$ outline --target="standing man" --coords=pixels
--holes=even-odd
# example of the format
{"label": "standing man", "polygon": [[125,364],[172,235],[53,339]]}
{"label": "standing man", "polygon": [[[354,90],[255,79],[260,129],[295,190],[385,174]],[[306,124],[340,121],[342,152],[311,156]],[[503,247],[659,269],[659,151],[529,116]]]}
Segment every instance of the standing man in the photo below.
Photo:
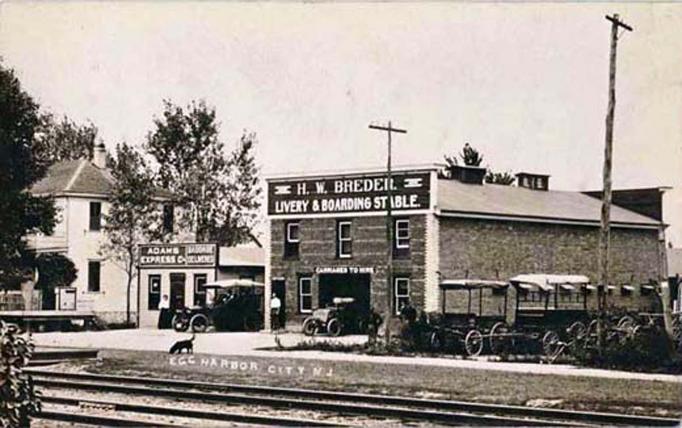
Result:
{"label": "standing man", "polygon": [[281,306],[281,301],[274,292],[271,297],[270,303],[271,321],[271,326],[273,331],[277,331],[279,328],[279,318]]}
{"label": "standing man", "polygon": [[170,321],[170,304],[169,299],[167,294],[164,294],[161,300],[158,305],[159,313],[158,325],[158,329],[164,329],[169,327]]}

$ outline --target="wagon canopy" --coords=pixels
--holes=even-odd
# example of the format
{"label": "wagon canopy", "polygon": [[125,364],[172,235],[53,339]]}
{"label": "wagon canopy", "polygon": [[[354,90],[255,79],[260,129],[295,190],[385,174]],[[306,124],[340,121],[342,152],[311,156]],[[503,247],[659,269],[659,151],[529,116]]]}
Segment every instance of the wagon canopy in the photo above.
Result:
{"label": "wagon canopy", "polygon": [[535,287],[543,291],[549,291],[554,289],[557,285],[566,290],[572,290],[576,288],[576,286],[587,286],[590,282],[589,278],[583,275],[564,275],[542,274],[521,274],[510,279],[510,282],[517,287],[528,289]]}
{"label": "wagon canopy", "polygon": [[219,280],[206,283],[202,288],[220,288],[243,287],[264,287],[264,284],[259,282],[248,279],[228,279],[224,280]]}
{"label": "wagon canopy", "polygon": [[455,279],[451,280],[444,280],[440,282],[440,288],[443,290],[466,289],[473,289],[488,288],[501,289],[506,288],[510,285],[508,282],[492,280],[466,279]]}

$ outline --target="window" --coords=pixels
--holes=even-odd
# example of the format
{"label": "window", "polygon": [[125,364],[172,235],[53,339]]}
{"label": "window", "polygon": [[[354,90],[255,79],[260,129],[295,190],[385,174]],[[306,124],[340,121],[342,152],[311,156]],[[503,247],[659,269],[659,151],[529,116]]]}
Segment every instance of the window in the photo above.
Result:
{"label": "window", "polygon": [[400,219],[395,221],[395,248],[402,249],[409,248],[410,244],[410,236],[409,219]]}
{"label": "window", "polygon": [[351,226],[353,224],[349,221],[339,221],[337,227],[337,252],[339,258],[350,258],[352,255],[352,247]]}
{"label": "window", "polygon": [[646,284],[640,286],[640,292],[641,296],[647,296],[652,295],[654,290],[654,286]]}
{"label": "window", "polygon": [[299,277],[299,313],[312,313],[312,278],[308,277]]}
{"label": "window", "polygon": [[171,204],[164,204],[163,207],[163,232],[167,234],[173,233],[174,229],[174,206]]}
{"label": "window", "polygon": [[101,228],[101,202],[90,202],[90,208],[89,229],[92,231],[99,231]]}
{"label": "window", "polygon": [[410,252],[410,224],[408,219],[396,219],[394,223],[393,236],[393,256],[398,259],[403,258],[409,258]]}
{"label": "window", "polygon": [[400,310],[403,306],[409,302],[409,285],[410,281],[409,278],[401,277],[395,277],[394,280],[394,310],[396,315],[400,315]]}
{"label": "window", "polygon": [[629,285],[622,285],[621,288],[621,296],[626,297],[631,297],[633,293],[634,289],[634,287]]}
{"label": "window", "polygon": [[148,310],[158,310],[158,306],[160,301],[161,289],[161,275],[150,275],[148,278]]}
{"label": "window", "polygon": [[89,261],[88,264],[88,292],[100,292],[100,270],[101,266],[99,261]]}
{"label": "window", "polygon": [[299,257],[299,247],[300,237],[299,233],[300,227],[298,221],[290,221],[285,224],[285,237],[284,258],[291,258],[295,259]]}
{"label": "window", "polygon": [[206,306],[206,290],[204,287],[207,281],[207,274],[194,274],[194,305],[202,306]]}

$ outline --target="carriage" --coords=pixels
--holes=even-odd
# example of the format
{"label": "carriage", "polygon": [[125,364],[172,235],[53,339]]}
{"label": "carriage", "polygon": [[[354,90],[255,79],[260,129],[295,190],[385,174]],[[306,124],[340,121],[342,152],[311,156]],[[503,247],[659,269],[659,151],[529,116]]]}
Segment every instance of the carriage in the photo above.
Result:
{"label": "carriage", "polygon": [[[590,319],[587,308],[587,293],[595,288],[586,276],[533,274],[515,276],[507,282],[499,281],[462,279],[440,281],[442,307],[439,322],[431,323],[429,343],[434,350],[443,349],[454,344],[471,356],[479,355],[486,347],[494,354],[523,350],[528,351],[542,350],[547,356],[556,356],[566,344],[585,336]],[[449,299],[449,295],[455,293],[460,295]]]}
{"label": "carriage", "polygon": [[499,281],[469,279],[441,280],[439,287],[441,294],[441,313],[437,319],[432,319],[424,329],[427,336],[429,347],[435,351],[446,349],[462,349],[470,356],[478,356],[483,350],[485,338],[495,326],[505,324],[507,302],[507,291],[510,283]]}
{"label": "carriage", "polygon": [[237,330],[256,331],[263,327],[264,284],[246,279],[231,279],[211,282],[203,286],[213,303],[206,306],[198,306],[179,309],[174,316],[172,322],[173,328],[177,331],[185,331],[191,328],[192,332],[204,332],[211,326],[220,331],[233,331]]}

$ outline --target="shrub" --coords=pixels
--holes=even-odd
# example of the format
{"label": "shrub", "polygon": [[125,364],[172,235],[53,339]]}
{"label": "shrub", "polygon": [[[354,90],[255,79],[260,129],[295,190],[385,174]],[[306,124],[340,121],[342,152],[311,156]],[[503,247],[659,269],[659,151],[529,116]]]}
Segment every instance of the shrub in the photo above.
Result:
{"label": "shrub", "polygon": [[615,369],[635,370],[640,371],[663,370],[680,372],[681,367],[679,359],[674,355],[673,346],[663,328],[657,326],[648,328],[629,339],[620,341],[616,340],[605,343],[601,355],[594,349],[586,349],[575,352],[575,357],[578,362],[584,365]]}
{"label": "shrub", "polygon": [[28,338],[19,334],[18,326],[0,321],[0,427],[25,427],[30,425],[30,416],[35,415],[39,412],[41,407],[38,395],[35,391],[31,377],[23,373],[23,369],[31,358],[33,350],[33,345]]}

